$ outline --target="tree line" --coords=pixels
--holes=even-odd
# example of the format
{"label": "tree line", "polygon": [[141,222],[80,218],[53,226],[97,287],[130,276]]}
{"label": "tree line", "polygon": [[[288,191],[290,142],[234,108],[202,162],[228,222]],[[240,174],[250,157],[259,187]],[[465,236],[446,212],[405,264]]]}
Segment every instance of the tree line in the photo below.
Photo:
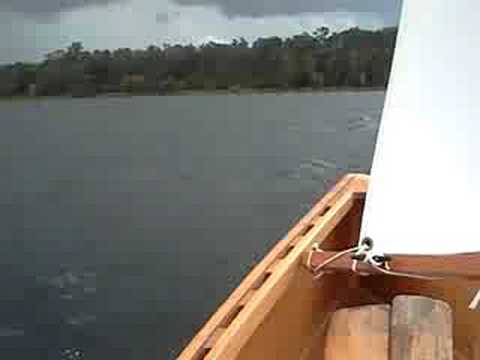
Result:
{"label": "tree line", "polygon": [[47,96],[63,95],[82,96],[92,96],[103,93],[172,93],[184,90],[228,90],[234,92],[243,89],[283,89],[337,87],[383,87],[387,83],[395,46],[397,28],[386,28],[374,31],[361,29],[357,27],[340,32],[331,32],[325,26],[310,33],[306,32],[287,38],[273,37],[261,37],[249,44],[244,38],[234,39],[229,43],[208,42],[200,46],[164,44],[160,47],[153,45],[141,50],[122,48],[113,51],[105,50],[86,51],[80,42],[74,42],[68,48],[54,51],[46,55],[45,60],[34,64],[18,63],[0,66],[0,96],[30,95]]}

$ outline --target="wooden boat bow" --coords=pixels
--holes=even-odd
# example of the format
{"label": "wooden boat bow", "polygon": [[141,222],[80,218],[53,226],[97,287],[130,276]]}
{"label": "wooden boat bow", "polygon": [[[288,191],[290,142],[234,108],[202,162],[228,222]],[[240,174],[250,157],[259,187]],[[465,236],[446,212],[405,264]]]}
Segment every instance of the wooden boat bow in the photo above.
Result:
{"label": "wooden boat bow", "polygon": [[[252,359],[326,359],[330,347],[333,359],[340,360],[338,347],[329,342],[328,332],[330,319],[337,310],[349,312],[346,321],[349,329],[365,318],[375,320],[365,315],[364,305],[384,306],[390,303],[393,309],[397,295],[420,296],[448,303],[451,308],[455,359],[480,359],[480,311],[470,311],[479,308],[472,299],[480,286],[480,253],[463,254],[448,256],[423,256],[393,255],[390,264],[392,270],[405,273],[445,278],[441,281],[426,281],[388,276],[352,276],[352,251],[321,270],[333,273],[316,281],[304,265],[311,248],[316,244],[326,252],[312,252],[310,264],[317,267],[344,249],[350,249],[358,244],[368,181],[368,177],[361,175],[349,175],[344,178],[308,212],[248,275],[198,332],[179,357],[179,360]],[[408,317],[417,325],[433,327],[424,323],[423,306],[415,307],[423,315]],[[359,261],[357,271],[372,274],[378,274],[372,267]],[[351,310],[342,309],[356,309],[360,312],[357,323],[351,316]],[[355,330],[353,340],[359,340],[358,334],[371,334],[362,330]],[[343,350],[348,348],[344,344],[345,337],[337,337]],[[428,336],[425,347],[434,349]],[[436,312],[428,312],[428,317],[440,315]],[[403,353],[391,360],[403,360]],[[401,329],[403,338],[407,336],[402,325]],[[387,341],[394,341],[396,330],[392,330],[393,338]],[[374,359],[369,348],[368,359]],[[415,326],[416,336],[421,334]],[[342,327],[336,328],[344,335]]]}

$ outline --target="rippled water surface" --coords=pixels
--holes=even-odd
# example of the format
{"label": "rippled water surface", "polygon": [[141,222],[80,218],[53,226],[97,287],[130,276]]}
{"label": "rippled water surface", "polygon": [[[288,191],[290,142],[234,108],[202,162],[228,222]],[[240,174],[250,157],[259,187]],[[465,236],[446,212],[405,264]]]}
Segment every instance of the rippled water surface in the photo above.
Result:
{"label": "rippled water surface", "polygon": [[1,359],[171,359],[247,271],[340,175],[350,171],[369,171],[384,93],[331,94],[171,97],[148,97],[76,100],[54,99],[35,102],[0,102],[0,355]]}

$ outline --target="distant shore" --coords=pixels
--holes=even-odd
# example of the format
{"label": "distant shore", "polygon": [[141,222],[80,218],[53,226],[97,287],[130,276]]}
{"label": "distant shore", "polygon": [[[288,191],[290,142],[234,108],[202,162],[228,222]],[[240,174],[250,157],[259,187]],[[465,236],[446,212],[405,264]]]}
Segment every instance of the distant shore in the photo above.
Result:
{"label": "distant shore", "polygon": [[111,93],[101,93],[94,96],[72,96],[67,94],[55,96],[29,96],[25,95],[7,96],[0,96],[0,101],[29,101],[52,99],[62,99],[111,98],[123,98],[147,96],[157,96],[161,97],[170,96],[201,96],[224,95],[240,96],[241,95],[262,95],[275,94],[279,95],[294,94],[315,94],[338,93],[354,93],[377,92],[386,92],[385,87],[325,87],[321,88],[280,89],[273,88],[261,89],[241,89],[233,91],[228,89],[210,90],[180,90],[161,93],[150,93],[146,92],[138,93],[121,92]]}
{"label": "distant shore", "polygon": [[298,88],[294,89],[292,88],[280,89],[276,88],[258,89],[241,89],[236,91],[228,90],[181,90],[164,95],[173,95],[171,96],[180,95],[239,95],[262,94],[290,94],[288,93],[297,94],[320,93],[354,92],[377,92],[386,91],[385,87],[332,87],[312,88]]}
{"label": "distant shore", "polygon": [[284,38],[278,36],[260,37],[251,43],[242,38],[232,39],[232,43],[219,43],[211,42],[200,45],[165,44],[161,47],[153,45],[143,49],[120,48],[115,50],[85,49],[81,41],[75,41],[65,48],[55,50],[45,55],[45,60],[35,63],[13,63],[0,66],[0,96],[59,96],[77,98],[110,97],[156,95],[171,96],[194,95],[216,95],[283,94],[382,91],[388,82],[395,47],[397,28],[388,28],[369,30],[356,27],[333,33],[326,27],[320,27],[310,32],[305,32]]}

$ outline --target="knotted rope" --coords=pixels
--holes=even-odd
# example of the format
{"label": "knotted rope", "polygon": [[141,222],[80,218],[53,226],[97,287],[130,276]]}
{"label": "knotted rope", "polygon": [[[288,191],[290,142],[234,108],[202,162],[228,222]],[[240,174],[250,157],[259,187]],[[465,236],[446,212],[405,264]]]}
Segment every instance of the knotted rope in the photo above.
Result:
{"label": "knotted rope", "polygon": [[[352,266],[352,272],[362,275],[370,275],[358,271],[358,262],[361,261],[372,267],[380,273],[391,276],[415,279],[431,281],[442,280],[445,278],[439,277],[433,277],[410,273],[398,272],[391,269],[390,264],[391,259],[387,256],[373,252],[373,240],[366,238],[356,246],[339,252],[334,255],[315,267],[312,266],[312,257],[315,252],[323,252],[318,243],[315,243],[309,253],[307,261],[307,266],[313,271],[314,279],[318,279],[324,275],[323,269],[330,264],[347,255],[351,255],[353,261]],[[480,291],[479,289],[469,306],[470,311],[478,308],[480,304]]]}
{"label": "knotted rope", "polygon": [[[321,270],[330,264],[347,255],[351,255],[353,261],[352,266],[352,271],[361,275],[368,275],[357,270],[358,262],[361,261],[369,265],[379,272],[390,276],[403,277],[430,281],[444,279],[440,277],[433,277],[409,273],[397,272],[392,270],[389,263],[391,259],[383,254],[379,254],[373,251],[373,241],[367,237],[356,246],[339,252],[329,258],[319,265],[315,267],[312,266],[311,261],[312,257],[315,252],[323,252],[318,243],[314,244],[308,256],[307,265],[313,271],[315,279],[319,278],[324,274]],[[478,301],[480,304],[480,293]]]}

